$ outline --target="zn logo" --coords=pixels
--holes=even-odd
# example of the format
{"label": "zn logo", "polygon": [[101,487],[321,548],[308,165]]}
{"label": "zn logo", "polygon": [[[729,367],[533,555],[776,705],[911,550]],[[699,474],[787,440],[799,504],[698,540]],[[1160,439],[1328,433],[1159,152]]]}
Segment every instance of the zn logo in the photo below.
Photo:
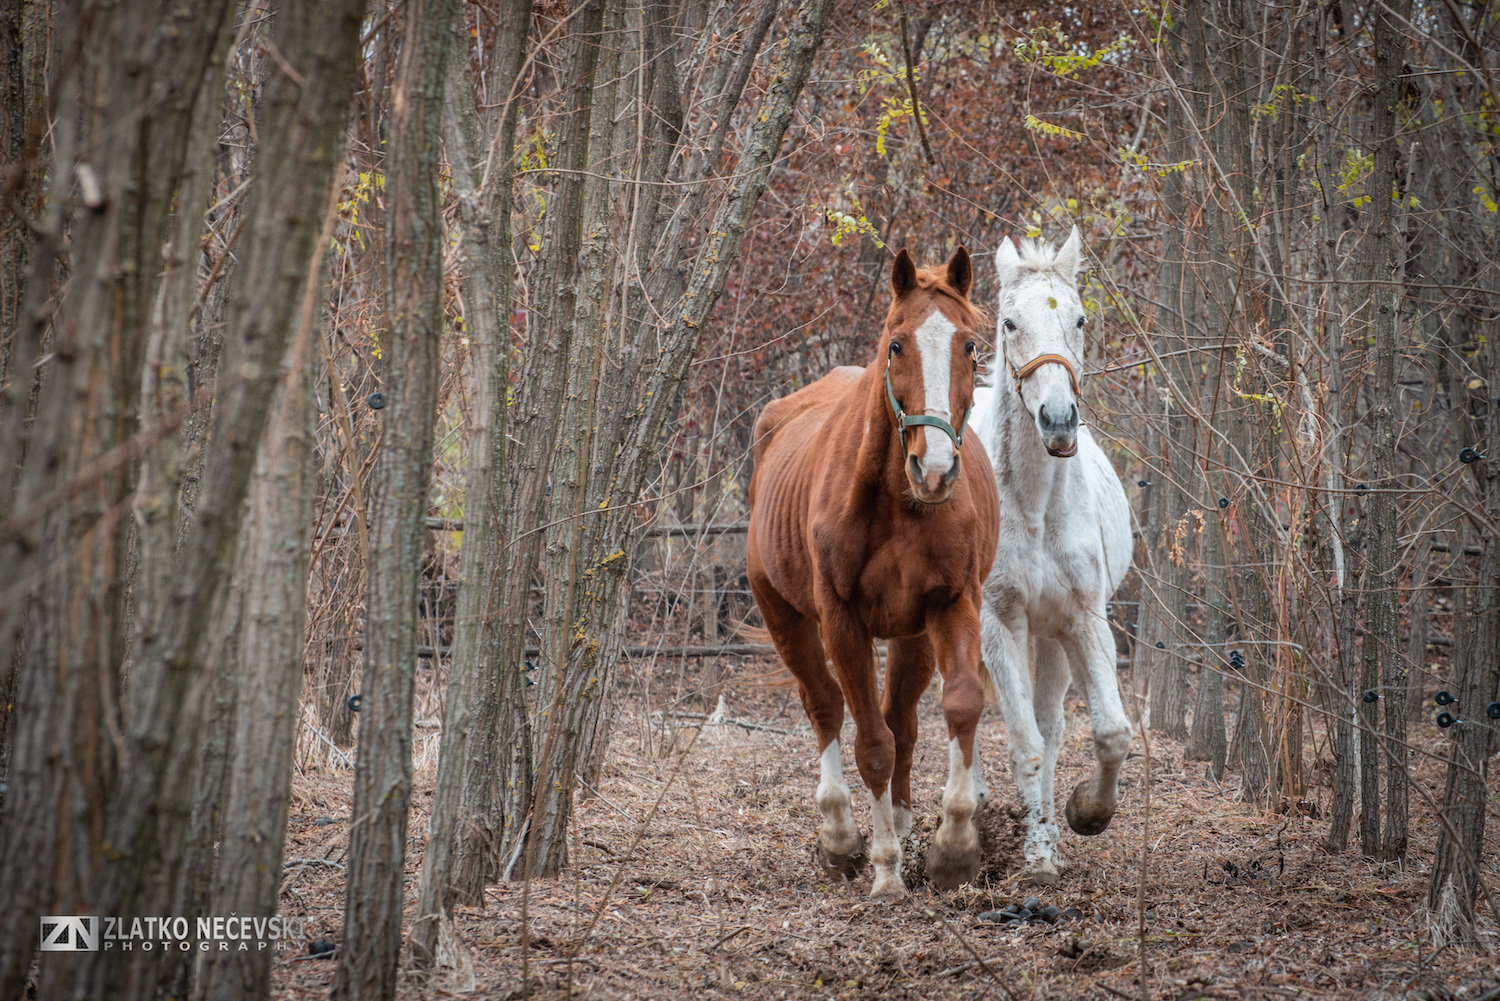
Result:
{"label": "zn logo", "polygon": [[42,916],[41,921],[41,943],[40,948],[42,952],[97,951],[99,947],[99,916]]}

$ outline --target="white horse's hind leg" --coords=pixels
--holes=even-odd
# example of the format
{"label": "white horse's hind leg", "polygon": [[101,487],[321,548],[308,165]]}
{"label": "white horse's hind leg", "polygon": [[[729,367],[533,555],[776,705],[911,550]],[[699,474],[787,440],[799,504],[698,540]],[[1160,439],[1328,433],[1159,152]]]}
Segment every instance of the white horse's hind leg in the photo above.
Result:
{"label": "white horse's hind leg", "polygon": [[1033,707],[1033,688],[1029,670],[1026,620],[1023,613],[1004,623],[987,601],[980,611],[984,659],[996,688],[1006,723],[1012,768],[1025,816],[1026,832],[1024,850],[1027,874],[1038,883],[1055,883],[1058,878],[1051,842],[1046,829],[1041,777],[1045,749]]}
{"label": "white horse's hind leg", "polygon": [[1106,618],[1100,613],[1087,613],[1078,631],[1064,639],[1064,646],[1076,671],[1082,668],[1089,703],[1097,763],[1095,776],[1076,785],[1064,811],[1070,827],[1077,833],[1087,836],[1097,835],[1105,830],[1113,816],[1117,805],[1117,778],[1132,739],[1132,730],[1121,701],[1115,665],[1114,640]]}
{"label": "white horse's hind leg", "polygon": [[1033,704],[1038,727],[1044,743],[1044,755],[1041,776],[1041,795],[1047,836],[1053,849],[1053,862],[1058,869],[1064,868],[1066,862],[1058,852],[1060,833],[1056,815],[1055,772],[1064,730],[1064,698],[1072,676],[1063,648],[1056,641],[1037,638],[1033,640],[1036,658],[1035,687]]}

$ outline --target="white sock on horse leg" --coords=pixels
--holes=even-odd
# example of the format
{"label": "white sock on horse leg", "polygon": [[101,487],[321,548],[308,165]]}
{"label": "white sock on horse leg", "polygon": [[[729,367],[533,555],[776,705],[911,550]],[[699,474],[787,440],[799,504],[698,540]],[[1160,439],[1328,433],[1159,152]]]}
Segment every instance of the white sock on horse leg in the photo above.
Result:
{"label": "white sock on horse leg", "polygon": [[879,798],[872,798],[872,842],[870,854],[875,870],[875,876],[871,891],[871,897],[898,897],[906,895],[906,891],[900,875],[901,850],[895,827],[894,810],[889,785]]}
{"label": "white sock on horse leg", "polygon": [[853,819],[850,790],[843,776],[840,743],[836,738],[824,750],[820,759],[820,780],[816,794],[816,801],[823,819],[820,841],[825,851],[835,855],[852,855],[863,848],[858,828]]}

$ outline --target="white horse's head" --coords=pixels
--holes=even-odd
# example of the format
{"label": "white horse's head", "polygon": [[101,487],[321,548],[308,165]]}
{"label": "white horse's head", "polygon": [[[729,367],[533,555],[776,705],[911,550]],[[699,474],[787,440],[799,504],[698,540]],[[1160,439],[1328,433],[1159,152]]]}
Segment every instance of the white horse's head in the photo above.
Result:
{"label": "white horse's head", "polygon": [[997,348],[1003,366],[997,376],[1011,379],[1024,409],[1033,416],[1044,445],[1051,455],[1066,458],[1077,454],[1078,380],[1083,358],[1085,313],[1075,282],[1081,263],[1081,237],[1076,226],[1059,250],[1039,241],[1023,240],[1019,249],[1008,237],[1002,240],[996,256],[999,285]]}

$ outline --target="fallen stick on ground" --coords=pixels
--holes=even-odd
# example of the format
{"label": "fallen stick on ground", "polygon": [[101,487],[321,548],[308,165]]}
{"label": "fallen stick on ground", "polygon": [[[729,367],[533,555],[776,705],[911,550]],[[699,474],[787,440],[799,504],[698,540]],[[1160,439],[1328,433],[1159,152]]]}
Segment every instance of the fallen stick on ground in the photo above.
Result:
{"label": "fallen stick on ground", "polygon": [[949,977],[958,975],[982,965],[987,969],[991,968],[991,964],[998,964],[1002,961],[1000,956],[980,961],[971,961],[940,971],[936,976],[943,977]]}
{"label": "fallen stick on ground", "polygon": [[[762,723],[737,719],[723,718],[719,722],[725,725],[732,725],[741,727],[745,729],[772,733],[777,735],[788,736],[794,735],[793,732],[772,727]],[[672,718],[690,719],[706,721],[710,718],[708,714],[680,712],[673,712],[666,715]]]}

